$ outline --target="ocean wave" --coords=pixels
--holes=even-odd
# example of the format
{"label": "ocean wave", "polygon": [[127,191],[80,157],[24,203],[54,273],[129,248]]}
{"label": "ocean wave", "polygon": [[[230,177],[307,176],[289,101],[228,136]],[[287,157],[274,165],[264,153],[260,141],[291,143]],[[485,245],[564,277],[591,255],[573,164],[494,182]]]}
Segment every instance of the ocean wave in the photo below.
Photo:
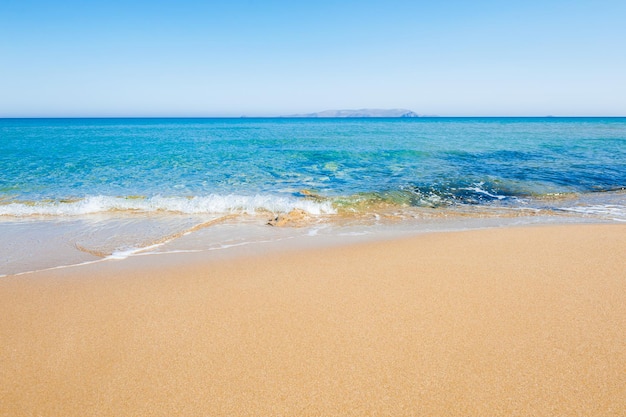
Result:
{"label": "ocean wave", "polygon": [[295,209],[303,210],[312,215],[334,214],[336,212],[330,201],[316,201],[309,199],[264,195],[245,196],[241,195],[224,195],[212,194],[207,196],[183,197],[168,197],[156,196],[147,198],[136,197],[89,196],[82,199],[72,200],[21,202],[14,202],[0,205],[0,216],[24,217],[29,216],[76,216],[112,212],[143,213],[152,213],[167,212],[185,214],[230,214],[234,213],[251,214],[262,212],[285,213]]}
{"label": "ocean wave", "polygon": [[597,205],[592,205],[569,207],[562,207],[558,210],[589,216],[592,216],[611,219],[617,221],[626,222],[626,206],[610,204],[595,204]]}
{"label": "ocean wave", "polygon": [[514,185],[488,183],[484,181],[477,182],[467,181],[460,181],[454,182],[449,182],[420,185],[421,184],[412,184],[389,190],[359,193],[350,196],[334,198],[335,205],[342,210],[360,210],[388,206],[444,209],[470,205],[519,204],[521,199],[529,195],[528,191],[514,188]]}

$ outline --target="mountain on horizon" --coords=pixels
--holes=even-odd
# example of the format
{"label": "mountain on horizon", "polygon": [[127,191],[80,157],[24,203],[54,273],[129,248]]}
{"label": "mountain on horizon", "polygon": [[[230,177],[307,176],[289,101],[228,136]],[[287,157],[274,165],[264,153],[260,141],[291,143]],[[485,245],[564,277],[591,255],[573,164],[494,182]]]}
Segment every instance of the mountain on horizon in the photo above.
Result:
{"label": "mountain on horizon", "polygon": [[410,118],[419,117],[419,115],[411,110],[403,109],[362,109],[352,110],[346,109],[348,110],[327,110],[319,112],[304,114],[298,114],[283,116],[281,117],[302,118],[366,118],[370,117],[391,118]]}

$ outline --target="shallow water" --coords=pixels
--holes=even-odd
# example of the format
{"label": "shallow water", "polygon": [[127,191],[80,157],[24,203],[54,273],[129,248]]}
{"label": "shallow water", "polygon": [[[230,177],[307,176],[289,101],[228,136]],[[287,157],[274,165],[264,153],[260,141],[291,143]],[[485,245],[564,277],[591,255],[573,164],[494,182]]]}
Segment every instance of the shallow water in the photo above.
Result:
{"label": "shallow water", "polygon": [[[380,234],[390,230],[422,230],[463,225],[582,221],[626,222],[626,118],[420,118],[410,119],[0,119],[0,275],[102,259],[169,250],[209,250],[300,236],[307,237]],[[283,224],[290,230],[277,231],[266,223]]]}

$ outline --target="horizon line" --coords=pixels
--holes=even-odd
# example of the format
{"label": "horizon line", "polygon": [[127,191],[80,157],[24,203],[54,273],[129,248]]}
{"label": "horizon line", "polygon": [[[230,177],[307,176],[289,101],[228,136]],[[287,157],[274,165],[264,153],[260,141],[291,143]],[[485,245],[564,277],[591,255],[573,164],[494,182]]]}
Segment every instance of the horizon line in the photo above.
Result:
{"label": "horizon line", "polygon": [[615,116],[605,115],[535,115],[531,116],[527,115],[503,115],[497,116],[489,115],[485,116],[475,115],[458,115],[454,116],[442,115],[428,115],[413,117],[409,117],[393,116],[389,117],[385,116],[377,117],[364,116],[327,117],[287,116],[283,115],[279,116],[249,116],[243,115],[241,116],[0,116],[2,120],[11,119],[305,119],[309,120],[314,119],[320,120],[327,119],[404,119],[453,118],[626,118],[626,115]]}

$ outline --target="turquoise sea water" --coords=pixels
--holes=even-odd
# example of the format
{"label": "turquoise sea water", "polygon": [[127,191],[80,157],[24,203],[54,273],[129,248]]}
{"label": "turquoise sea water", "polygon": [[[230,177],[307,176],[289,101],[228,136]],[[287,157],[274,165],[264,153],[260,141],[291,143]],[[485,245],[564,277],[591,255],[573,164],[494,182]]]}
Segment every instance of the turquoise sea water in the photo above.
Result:
{"label": "turquoise sea water", "polygon": [[[626,118],[428,118],[404,119],[0,119],[0,229],[5,231],[1,250],[8,254],[8,236],[38,235],[38,227],[57,237],[53,230],[72,230],[66,242],[94,256],[107,256],[123,250],[145,248],[228,216],[228,222],[240,225],[262,222],[300,208],[310,224],[341,222],[368,223],[371,219],[392,218],[399,220],[439,217],[529,216],[578,217],[587,221],[626,221]],[[75,243],[90,235],[92,249]],[[5,256],[5,265],[13,265],[20,254]],[[10,244],[14,253],[23,249],[20,242]],[[7,267],[10,274],[30,267]]]}

